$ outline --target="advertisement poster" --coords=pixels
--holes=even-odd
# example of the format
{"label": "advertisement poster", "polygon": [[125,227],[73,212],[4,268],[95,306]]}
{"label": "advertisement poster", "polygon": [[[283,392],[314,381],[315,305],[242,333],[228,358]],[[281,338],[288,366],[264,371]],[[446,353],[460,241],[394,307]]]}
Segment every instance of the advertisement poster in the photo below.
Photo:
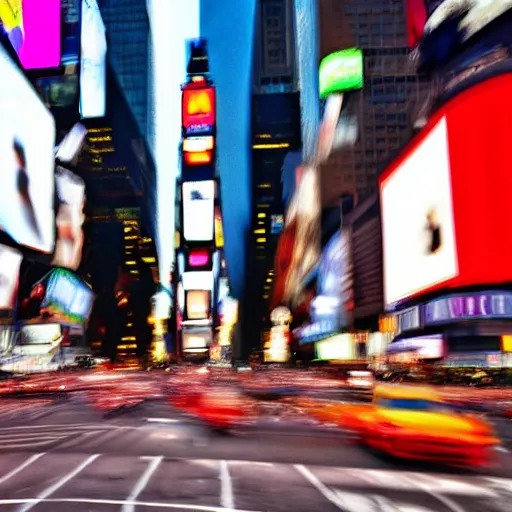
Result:
{"label": "advertisement poster", "polygon": [[333,53],[327,56],[321,61],[319,71],[319,81],[320,97],[325,98],[332,93],[353,90],[361,89],[363,85],[363,54],[361,49],[355,48],[351,48]]}
{"label": "advertisement poster", "polygon": [[59,203],[56,219],[57,231],[57,237],[54,257],[52,265],[68,268],[75,271],[79,266],[81,261],[84,238],[82,227],[85,217],[83,211],[85,203],[85,184],[81,178],[69,171],[59,166],[56,172],[56,186]]}
{"label": "advertisement poster", "polygon": [[399,301],[456,276],[458,272],[458,264],[453,211],[451,177],[446,118],[442,118],[421,143],[380,185],[383,240],[384,282],[385,305],[388,307]]}
{"label": "advertisement poster", "polygon": [[50,276],[47,283],[46,292],[41,308],[42,312],[48,312],[58,318],[62,324],[81,326],[87,322],[92,307],[94,296],[90,288],[71,272],[58,268],[53,271]]}
{"label": "advertisement poster", "polygon": [[197,88],[193,83],[184,87],[182,95],[182,124],[185,132],[185,136],[198,135],[209,135],[213,133],[215,125],[215,89],[212,87]]}
{"label": "advertisement poster", "polygon": [[0,245],[0,309],[11,310],[15,308],[16,298],[18,286],[20,266],[22,261],[22,254],[15,250],[6,246]]}
{"label": "advertisement poster", "polygon": [[211,292],[207,290],[190,290],[185,292],[186,296],[186,320],[201,320],[208,319],[210,312]]}
{"label": "advertisement poster", "polygon": [[0,164],[2,183],[0,190],[0,230],[6,233],[18,244],[47,254],[53,252],[55,242],[54,185],[54,163],[55,123],[53,117],[43,104],[30,84],[11,60],[7,53],[0,46]]}
{"label": "advertisement poster", "polygon": [[214,238],[214,213],[215,181],[205,181],[203,182],[187,182],[183,183],[183,236],[186,242],[211,242]]}
{"label": "advertisement poster", "polygon": [[54,68],[60,66],[61,50],[61,11],[60,0],[0,0],[0,20],[6,33],[22,64],[25,69],[35,69]]}
{"label": "advertisement poster", "polygon": [[82,0],[81,60],[80,85],[80,113],[82,118],[99,118],[105,116],[106,108],[106,55],[107,49],[105,27],[96,0]]}

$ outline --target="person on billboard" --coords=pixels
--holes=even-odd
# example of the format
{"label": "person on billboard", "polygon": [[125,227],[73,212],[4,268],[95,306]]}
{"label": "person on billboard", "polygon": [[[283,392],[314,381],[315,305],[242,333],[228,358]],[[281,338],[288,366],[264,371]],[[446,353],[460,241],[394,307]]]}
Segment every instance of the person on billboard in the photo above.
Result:
{"label": "person on billboard", "polygon": [[39,241],[41,241],[41,232],[37,221],[33,204],[30,197],[29,184],[29,177],[26,168],[26,160],[24,147],[21,143],[15,140],[13,144],[13,148],[15,155],[15,160],[17,168],[17,175],[16,184],[18,193],[22,203],[25,219],[30,228],[36,236]]}
{"label": "person on billboard", "polygon": [[431,209],[427,214],[427,230],[429,234],[428,251],[429,254],[433,254],[437,253],[440,249],[442,244],[441,231],[441,227],[438,221],[437,216],[435,209]]}

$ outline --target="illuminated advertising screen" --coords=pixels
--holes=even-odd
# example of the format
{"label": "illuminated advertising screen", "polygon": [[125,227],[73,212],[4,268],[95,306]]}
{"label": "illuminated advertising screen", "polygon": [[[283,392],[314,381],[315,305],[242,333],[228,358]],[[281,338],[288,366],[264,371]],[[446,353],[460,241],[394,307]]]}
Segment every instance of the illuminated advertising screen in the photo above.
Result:
{"label": "illuminated advertising screen", "polygon": [[82,226],[85,217],[83,211],[85,203],[85,184],[81,178],[69,171],[59,166],[56,172],[56,186],[59,204],[56,218],[57,234],[54,257],[52,263],[53,265],[76,270],[80,264],[81,260],[84,237]]}
{"label": "illuminated advertising screen", "polygon": [[206,352],[213,339],[212,332],[210,328],[189,328],[182,331],[183,347],[183,352]]}
{"label": "illuminated advertising screen", "polygon": [[215,245],[218,249],[224,247],[224,236],[223,227],[222,214],[219,206],[215,206],[215,220],[214,218],[215,225],[214,227],[215,231]]}
{"label": "illuminated advertising screen", "polygon": [[512,75],[504,74],[481,83],[459,94],[441,108],[392,165],[381,175],[380,184],[384,272],[385,304],[390,308],[403,300],[433,290],[465,286],[498,284],[512,281],[512,268],[509,263],[511,251],[510,238],[503,235],[510,232],[512,217],[509,206],[509,192],[512,188],[512,177],[508,164],[512,150],[504,124],[512,113],[512,106],[508,100],[512,79]]}
{"label": "illuminated advertising screen", "polygon": [[0,245],[0,309],[4,309],[11,310],[15,308],[16,298],[17,293],[20,267],[22,259],[21,253],[9,247]]}
{"label": "illuminated advertising screen", "polygon": [[330,94],[344,91],[361,89],[363,86],[363,54],[361,49],[355,48],[351,48],[333,53],[325,57],[321,60],[319,71],[319,79],[320,97],[325,98]]}
{"label": "illuminated advertising screen", "polygon": [[431,335],[397,340],[387,345],[386,350],[387,354],[408,353],[412,353],[416,358],[423,359],[438,359],[443,357],[444,353],[444,341],[443,336],[439,334],[440,335]]}
{"label": "illuminated advertising screen", "polygon": [[184,86],[182,94],[182,124],[185,136],[198,135],[208,135],[214,133],[216,112],[215,97],[215,89],[212,87],[202,87],[198,88],[196,84],[192,83]]}
{"label": "illuminated advertising screen", "polygon": [[394,174],[381,184],[382,210],[382,221],[384,237],[384,287],[386,304],[391,304],[431,286],[454,277],[458,272],[458,264],[456,247],[449,151],[447,133],[447,120],[442,118],[421,144],[396,170]]}
{"label": "illuminated advertising screen", "polygon": [[63,324],[76,325],[83,325],[87,320],[91,310],[94,296],[90,288],[73,273],[63,269],[58,268],[53,271],[50,276],[46,288],[46,293],[41,308],[42,312],[46,311],[58,318]]}
{"label": "illuminated advertising screen", "polygon": [[32,87],[4,50],[0,47],[0,162],[2,185],[0,189],[0,231],[5,233],[18,244],[46,254],[53,252],[55,242],[54,183],[54,163],[55,123],[53,117],[43,104]]}
{"label": "illuminated advertising screen", "polygon": [[318,342],[315,345],[316,357],[321,360],[356,360],[356,345],[351,334],[340,334]]}
{"label": "illuminated advertising screen", "polygon": [[208,290],[190,290],[185,292],[186,296],[186,320],[203,320],[209,318],[210,310],[211,292]]}
{"label": "illuminated advertising screen", "polygon": [[60,343],[62,336],[62,328],[60,324],[56,323],[43,323],[39,324],[25,325],[21,327],[21,345],[38,345],[55,344]]}
{"label": "illuminated advertising screen", "polygon": [[190,272],[184,272],[182,278],[183,288],[185,291],[192,290],[206,290],[213,291],[214,281],[213,271],[192,271]]}
{"label": "illuminated advertising screen", "polygon": [[182,199],[183,209],[183,237],[186,242],[212,242],[214,238],[214,213],[215,181],[205,181],[203,182],[187,182],[183,183]]}
{"label": "illuminated advertising screen", "polygon": [[0,0],[0,20],[6,33],[22,64],[25,69],[33,69],[54,68],[60,66],[61,50],[61,9],[60,0]]}
{"label": "illuminated advertising screen", "polygon": [[80,113],[82,118],[97,118],[105,116],[106,106],[106,54],[107,50],[105,28],[96,0],[82,0],[81,56],[80,85]]}

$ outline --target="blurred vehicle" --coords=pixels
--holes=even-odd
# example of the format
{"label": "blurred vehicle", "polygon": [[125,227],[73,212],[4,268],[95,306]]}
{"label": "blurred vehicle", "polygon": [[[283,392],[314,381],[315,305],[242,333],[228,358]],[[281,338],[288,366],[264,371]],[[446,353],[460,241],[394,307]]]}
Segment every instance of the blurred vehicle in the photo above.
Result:
{"label": "blurred vehicle", "polygon": [[433,389],[422,386],[410,386],[386,384],[376,386],[372,404],[354,404],[328,403],[310,400],[300,403],[308,412],[322,421],[337,425],[354,433],[360,442],[370,448],[395,457],[418,460],[424,460],[454,465],[487,467],[492,464],[494,457],[494,448],[500,444],[500,440],[496,437],[492,426],[480,417],[472,414],[458,412],[447,404]]}
{"label": "blurred vehicle", "polygon": [[96,365],[95,359],[93,357],[85,355],[80,355],[82,356],[76,356],[75,359],[75,366],[78,368],[83,369],[94,368]]}
{"label": "blurred vehicle", "polygon": [[347,380],[347,384],[350,388],[360,390],[371,390],[375,383],[374,377],[372,372],[368,371],[350,371]]}

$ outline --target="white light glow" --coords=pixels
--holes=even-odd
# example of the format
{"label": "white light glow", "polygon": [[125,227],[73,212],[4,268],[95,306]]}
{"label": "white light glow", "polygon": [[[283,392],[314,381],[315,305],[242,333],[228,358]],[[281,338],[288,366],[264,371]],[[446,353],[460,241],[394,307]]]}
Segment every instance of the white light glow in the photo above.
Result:
{"label": "white light glow", "polygon": [[156,164],[157,180],[157,246],[159,261],[159,271],[161,282],[164,286],[169,286],[169,272],[174,261],[174,250],[176,180],[180,173],[179,146],[181,138],[181,83],[185,81],[187,60],[186,40],[200,37],[200,0],[189,0],[182,2],[175,0],[146,0],[151,32],[151,70],[150,75],[152,99],[150,103],[150,143]]}

